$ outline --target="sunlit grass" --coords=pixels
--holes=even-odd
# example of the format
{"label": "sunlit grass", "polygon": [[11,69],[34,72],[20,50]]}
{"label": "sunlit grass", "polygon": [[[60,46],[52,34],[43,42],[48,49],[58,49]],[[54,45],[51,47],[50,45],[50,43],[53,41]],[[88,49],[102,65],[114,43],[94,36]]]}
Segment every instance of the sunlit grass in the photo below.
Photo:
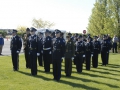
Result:
{"label": "sunlit grass", "polygon": [[22,55],[20,56],[20,60],[19,65],[20,63],[19,70],[20,71],[16,72],[12,71],[12,64],[11,57],[9,56],[0,56],[0,90],[120,90],[120,55],[118,54],[110,54],[110,61],[108,66],[101,66],[101,59],[99,54],[99,65],[97,69],[92,67],[90,71],[85,70],[85,66],[84,64],[83,72],[79,74],[79,73],[76,72],[76,68],[73,64],[72,75],[71,77],[66,77],[64,71],[64,61],[62,64],[62,76],[60,81],[58,82],[53,80],[52,69],[52,64],[51,67],[51,72],[49,73],[45,73],[43,67],[38,66],[38,75],[33,77],[33,76],[30,75],[30,69],[26,69],[25,64],[24,56]]}

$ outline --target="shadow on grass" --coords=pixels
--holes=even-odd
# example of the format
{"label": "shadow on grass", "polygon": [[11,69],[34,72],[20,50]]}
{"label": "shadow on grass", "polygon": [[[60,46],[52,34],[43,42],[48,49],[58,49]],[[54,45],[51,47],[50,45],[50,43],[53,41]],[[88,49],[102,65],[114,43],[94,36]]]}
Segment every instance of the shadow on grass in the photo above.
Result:
{"label": "shadow on grass", "polygon": [[120,74],[115,74],[111,72],[110,74],[110,71],[102,71],[90,70],[91,72],[95,72],[103,74],[115,75],[116,77],[116,75],[119,76],[120,76]]}
{"label": "shadow on grass", "polygon": [[113,73],[113,71],[118,72],[120,73],[120,71],[118,70],[116,70],[111,68],[107,69],[109,68],[103,68],[99,67],[96,69],[100,69],[108,71],[112,71]]}
{"label": "shadow on grass", "polygon": [[[109,84],[102,82],[91,80],[80,77],[71,76],[70,78],[72,79],[84,81],[82,82],[88,82],[92,83],[92,82],[100,85],[101,84],[106,85],[112,88],[120,88],[119,86],[117,86]],[[88,89],[90,90],[90,88],[85,88]],[[64,77],[63,74],[62,77]],[[93,90],[92,87],[91,90]],[[97,88],[96,90],[98,90]]]}
{"label": "shadow on grass", "polygon": [[53,79],[51,79],[40,75],[33,76],[29,73],[21,71],[18,71],[18,72],[23,74],[26,75],[36,78],[41,78],[41,79],[49,81]]}
{"label": "shadow on grass", "polygon": [[85,85],[76,83],[71,82],[63,80],[60,80],[59,83],[65,84],[69,85],[73,87],[83,88],[87,90],[101,90],[99,89]]}

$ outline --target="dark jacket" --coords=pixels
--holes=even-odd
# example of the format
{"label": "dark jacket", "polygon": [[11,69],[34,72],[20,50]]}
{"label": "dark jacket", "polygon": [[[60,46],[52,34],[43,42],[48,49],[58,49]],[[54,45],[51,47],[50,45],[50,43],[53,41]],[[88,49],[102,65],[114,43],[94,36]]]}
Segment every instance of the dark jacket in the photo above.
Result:
{"label": "dark jacket", "polygon": [[74,57],[75,51],[74,42],[71,40],[67,42],[65,46],[65,58],[70,58]]}

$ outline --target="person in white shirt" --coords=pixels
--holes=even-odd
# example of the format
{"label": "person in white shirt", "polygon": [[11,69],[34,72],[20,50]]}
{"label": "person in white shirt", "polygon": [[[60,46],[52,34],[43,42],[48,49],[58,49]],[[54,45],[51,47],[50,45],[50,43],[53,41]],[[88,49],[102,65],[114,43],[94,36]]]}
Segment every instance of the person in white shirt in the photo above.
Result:
{"label": "person in white shirt", "polygon": [[117,52],[117,46],[118,38],[115,34],[112,40],[113,42],[113,48],[112,49],[114,54],[114,49],[116,54]]}

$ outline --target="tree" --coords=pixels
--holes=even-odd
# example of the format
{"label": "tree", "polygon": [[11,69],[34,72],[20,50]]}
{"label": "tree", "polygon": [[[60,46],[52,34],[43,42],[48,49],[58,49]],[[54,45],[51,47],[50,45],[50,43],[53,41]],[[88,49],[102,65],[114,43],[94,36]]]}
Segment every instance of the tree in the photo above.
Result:
{"label": "tree", "polygon": [[25,26],[18,26],[17,28],[18,32],[23,33],[25,33],[27,27]]}
{"label": "tree", "polygon": [[92,34],[93,33],[94,35],[99,34],[111,34],[113,36],[115,34],[119,35],[120,37],[120,0],[96,0],[96,3],[94,5],[94,9],[93,7],[92,13],[89,19],[88,30],[88,32]]}
{"label": "tree", "polygon": [[96,0],[96,4],[95,2],[94,7],[92,10],[92,14],[89,19],[89,21],[88,28],[87,28],[89,33],[93,34],[94,35],[102,33],[106,33],[104,30],[104,26],[106,14],[106,0]]}
{"label": "tree", "polygon": [[35,17],[32,21],[32,25],[36,28],[50,28],[55,25],[53,24],[55,23],[53,23],[49,21],[45,21],[40,18],[41,19],[35,19]]}

